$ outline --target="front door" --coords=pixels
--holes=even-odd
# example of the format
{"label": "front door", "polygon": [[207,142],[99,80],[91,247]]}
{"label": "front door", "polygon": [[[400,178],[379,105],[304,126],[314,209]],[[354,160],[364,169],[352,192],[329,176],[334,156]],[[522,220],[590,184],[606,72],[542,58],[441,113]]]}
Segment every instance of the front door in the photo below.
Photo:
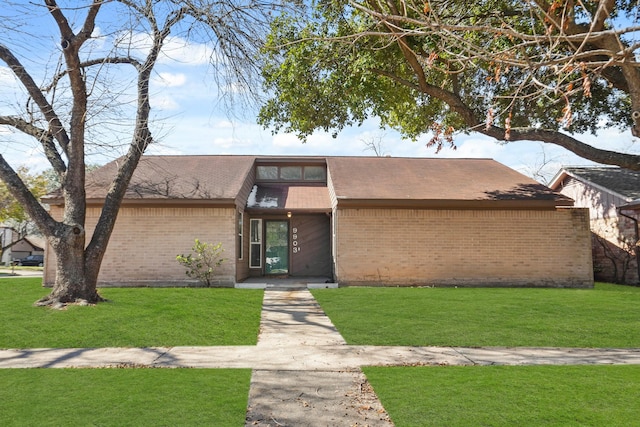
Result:
{"label": "front door", "polygon": [[291,220],[292,252],[290,266],[290,275],[302,277],[307,276],[332,277],[331,245],[330,224],[330,217],[324,214],[317,214],[315,215],[294,215]]}
{"label": "front door", "polygon": [[285,220],[267,220],[265,223],[265,274],[289,274],[289,223]]}

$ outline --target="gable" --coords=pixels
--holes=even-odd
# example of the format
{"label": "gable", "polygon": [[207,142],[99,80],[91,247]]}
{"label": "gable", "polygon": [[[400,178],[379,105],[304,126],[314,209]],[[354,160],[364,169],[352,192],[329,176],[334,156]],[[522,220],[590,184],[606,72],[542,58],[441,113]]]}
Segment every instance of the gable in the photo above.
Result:
{"label": "gable", "polygon": [[581,182],[598,190],[607,192],[629,202],[633,200],[640,199],[640,172],[633,171],[617,167],[597,166],[599,167],[569,167],[563,168],[552,182],[551,187],[557,189],[565,183],[567,175]]}

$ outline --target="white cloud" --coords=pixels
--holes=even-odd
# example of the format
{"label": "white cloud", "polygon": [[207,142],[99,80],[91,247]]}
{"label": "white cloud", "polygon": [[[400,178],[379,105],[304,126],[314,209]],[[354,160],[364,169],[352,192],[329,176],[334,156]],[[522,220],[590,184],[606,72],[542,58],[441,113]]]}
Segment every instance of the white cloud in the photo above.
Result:
{"label": "white cloud", "polygon": [[173,111],[178,110],[180,106],[176,100],[169,96],[157,95],[152,99],[152,105],[154,109],[166,111]]}
{"label": "white cloud", "polygon": [[499,144],[494,140],[489,138],[476,135],[468,136],[466,135],[456,140],[456,149],[446,148],[442,150],[442,157],[463,158],[496,158],[504,153],[506,145]]}
{"label": "white cloud", "polygon": [[217,129],[234,129],[235,127],[234,123],[229,120],[227,120],[221,119],[213,124],[213,127]]}
{"label": "white cloud", "polygon": [[[194,43],[179,37],[167,37],[164,41],[162,50],[157,62],[162,64],[171,63],[179,63],[184,66],[188,65],[192,66],[205,64],[209,62],[214,53],[212,48],[205,44]],[[153,42],[150,34],[141,32],[134,32],[127,30],[115,34],[113,42],[122,49],[129,51],[137,51],[139,56],[146,56],[151,48]]]}
{"label": "white cloud", "polygon": [[183,73],[179,73],[161,72],[151,81],[154,85],[166,87],[177,87],[184,86],[187,80],[187,76]]}
{"label": "white cloud", "polygon": [[16,80],[15,77],[11,71],[8,67],[0,66],[0,83],[7,84],[14,84]]}
{"label": "white cloud", "polygon": [[213,50],[208,45],[193,43],[179,37],[170,37],[165,40],[165,43],[161,53],[163,54],[158,60],[163,63],[176,61],[184,65],[200,65],[208,63],[213,54]]}
{"label": "white cloud", "polygon": [[272,145],[279,148],[290,148],[299,145],[300,141],[298,137],[293,134],[289,133],[281,133],[274,135]]}

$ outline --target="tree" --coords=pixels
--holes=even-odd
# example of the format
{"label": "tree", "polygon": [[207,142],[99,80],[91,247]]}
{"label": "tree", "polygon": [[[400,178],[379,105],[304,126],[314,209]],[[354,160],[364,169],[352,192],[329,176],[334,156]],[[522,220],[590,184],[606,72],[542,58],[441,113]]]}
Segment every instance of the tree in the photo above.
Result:
{"label": "tree", "polygon": [[224,250],[221,243],[216,244],[200,242],[199,239],[195,239],[194,246],[191,248],[193,253],[188,255],[180,254],[176,256],[176,261],[187,269],[185,273],[189,277],[194,278],[201,282],[205,287],[211,287],[216,271],[225,260],[221,257]]}
{"label": "tree", "polygon": [[[5,251],[13,246],[29,234],[35,231],[35,226],[29,217],[23,206],[13,197],[6,186],[0,181],[0,221],[3,225],[12,229],[11,238],[6,241],[0,241],[0,258]],[[35,174],[31,173],[26,166],[21,166],[16,171],[18,175],[33,195],[38,198],[46,194],[51,189],[45,173]]]}
{"label": "tree", "polygon": [[383,157],[388,155],[385,148],[384,139],[384,134],[381,133],[375,136],[372,136],[367,139],[363,139],[362,142],[364,143],[365,147],[364,151],[371,151],[377,157]]}
{"label": "tree", "polygon": [[[29,227],[30,219],[25,209],[12,195],[5,184],[0,181],[0,222],[11,226],[20,230],[28,231]],[[16,173],[32,194],[37,198],[44,196],[51,188],[45,173],[32,174],[26,166],[20,166],[16,171]]]}
{"label": "tree", "polygon": [[[102,300],[96,289],[98,273],[126,189],[142,155],[154,140],[152,131],[150,80],[158,60],[172,55],[162,49],[173,39],[189,40],[208,45],[212,51],[210,59],[219,86],[254,92],[260,33],[288,2],[248,0],[188,0],[88,0],[83,3],[67,1],[43,0],[43,4],[15,3],[8,10],[23,12],[27,18],[19,26],[12,18],[10,28],[1,26],[0,59],[16,78],[14,105],[6,101],[0,113],[0,126],[37,141],[61,183],[60,194],[65,204],[62,219],[52,218],[5,158],[0,155],[0,177],[42,232],[56,256],[56,277],[51,294],[36,303],[42,305],[60,305],[81,299],[92,303]],[[129,118],[129,143],[106,197],[97,226],[88,243],[85,228],[86,203],[85,192],[85,173],[86,155],[91,151],[108,149],[108,138],[112,130],[104,126],[118,126]],[[28,67],[35,52],[49,46],[42,26],[28,27],[46,14],[59,39],[49,61],[52,65],[44,71]],[[24,38],[30,35],[38,37],[38,49],[24,50]]]}
{"label": "tree", "polygon": [[438,150],[447,145],[454,146],[454,132],[478,132],[502,141],[532,140],[559,145],[588,160],[640,171],[640,155],[599,149],[582,141],[578,135],[609,127],[630,128],[633,136],[640,136],[640,65],[638,58],[640,28],[636,0],[567,1],[561,0],[484,0],[473,2],[457,0],[338,0],[328,2],[314,2],[314,7],[307,17],[285,16],[272,27],[268,47],[269,63],[264,72],[269,98],[261,110],[259,120],[262,125],[296,132],[303,138],[318,129],[336,132],[349,125],[360,124],[370,116],[379,117],[382,126],[396,129],[410,139],[431,132],[430,144]]}

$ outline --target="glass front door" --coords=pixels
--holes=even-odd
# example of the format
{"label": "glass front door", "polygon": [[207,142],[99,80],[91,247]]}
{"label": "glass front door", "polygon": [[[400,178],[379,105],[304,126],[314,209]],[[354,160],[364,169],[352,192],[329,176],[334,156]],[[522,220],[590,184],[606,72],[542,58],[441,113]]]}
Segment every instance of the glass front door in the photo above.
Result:
{"label": "glass front door", "polygon": [[288,274],[289,270],[289,225],[288,221],[274,221],[269,220],[265,222],[265,249],[265,274]]}

